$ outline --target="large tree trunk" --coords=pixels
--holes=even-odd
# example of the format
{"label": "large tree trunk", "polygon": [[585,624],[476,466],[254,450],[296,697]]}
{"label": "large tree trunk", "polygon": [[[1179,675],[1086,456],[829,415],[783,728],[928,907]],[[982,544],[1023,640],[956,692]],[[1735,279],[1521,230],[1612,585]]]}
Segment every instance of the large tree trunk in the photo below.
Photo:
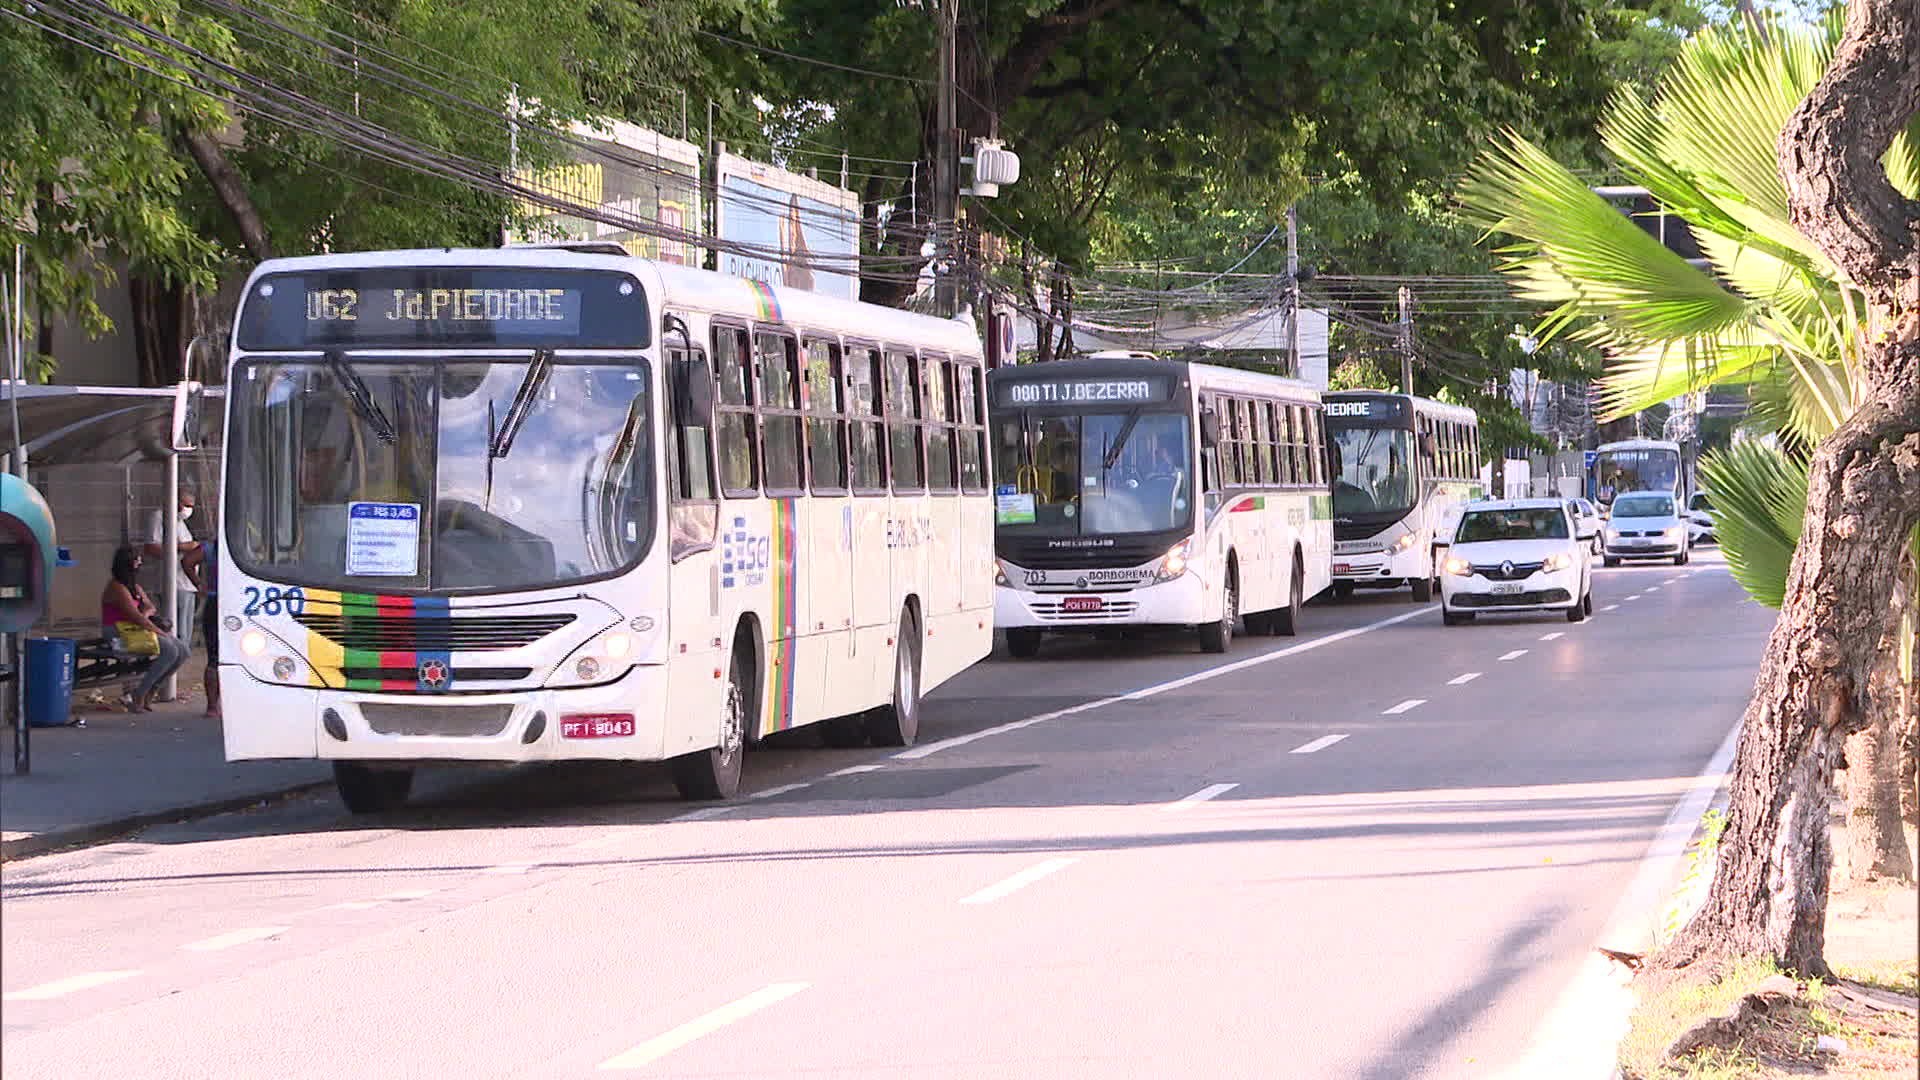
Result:
{"label": "large tree trunk", "polygon": [[1890,879],[1910,882],[1915,867],[1902,823],[1902,796],[1907,784],[1904,740],[1913,720],[1909,713],[1912,702],[1900,680],[1900,620],[1913,603],[1911,559],[1902,557],[1890,617],[1896,624],[1883,646],[1868,697],[1869,725],[1849,738],[1845,746],[1845,787],[1848,809],[1845,837],[1847,877],[1852,880]]}
{"label": "large tree trunk", "polygon": [[250,254],[258,261],[273,257],[272,247],[265,224],[252,201],[245,180],[233,166],[213,135],[189,129],[182,131],[181,138],[222,204],[226,208]]}
{"label": "large tree trunk", "polygon": [[184,352],[189,330],[187,291],[175,281],[131,271],[128,276],[134,342],[141,386],[170,386],[184,379]]}
{"label": "large tree trunk", "polygon": [[1896,625],[1891,597],[1911,531],[1920,519],[1920,295],[1920,206],[1894,190],[1880,161],[1896,134],[1920,111],[1920,5],[1911,0],[1853,0],[1832,67],[1788,121],[1778,145],[1794,226],[1815,242],[1866,301],[1868,328],[1860,341],[1861,403],[1855,414],[1815,449],[1809,473],[1808,508],[1781,611],[1744,718],[1719,868],[1701,912],[1655,962],[1672,967],[1713,955],[1759,954],[1803,975],[1824,975],[1824,924],[1832,854],[1829,819],[1835,754],[1847,736],[1868,726],[1878,709],[1892,708],[1874,678],[1882,645]]}

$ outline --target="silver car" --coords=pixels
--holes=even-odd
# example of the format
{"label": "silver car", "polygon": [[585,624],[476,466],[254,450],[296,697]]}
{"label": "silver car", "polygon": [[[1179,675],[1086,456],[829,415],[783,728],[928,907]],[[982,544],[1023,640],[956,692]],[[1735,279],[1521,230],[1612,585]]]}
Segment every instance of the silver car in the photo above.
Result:
{"label": "silver car", "polygon": [[1604,564],[1609,567],[1618,566],[1623,559],[1671,559],[1675,565],[1685,565],[1689,560],[1689,528],[1671,492],[1643,491],[1622,494],[1616,497],[1604,535],[1602,552]]}

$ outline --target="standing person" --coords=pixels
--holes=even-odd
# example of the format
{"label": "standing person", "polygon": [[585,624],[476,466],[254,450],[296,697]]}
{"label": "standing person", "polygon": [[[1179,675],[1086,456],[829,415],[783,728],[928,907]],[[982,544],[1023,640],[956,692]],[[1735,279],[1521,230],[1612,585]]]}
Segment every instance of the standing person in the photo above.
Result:
{"label": "standing person", "polygon": [[[180,491],[177,511],[179,519],[177,556],[181,565],[176,601],[176,610],[173,614],[173,626],[183,647],[190,651],[199,608],[198,577],[200,571],[199,546],[194,540],[188,525],[197,503],[194,490],[183,486]],[[164,544],[164,526],[145,544],[145,555],[157,558],[165,557]]]}
{"label": "standing person", "polygon": [[103,589],[100,611],[103,634],[118,640],[124,651],[157,657],[135,689],[122,694],[121,703],[131,712],[151,712],[151,695],[163,680],[174,673],[185,662],[187,651],[181,641],[161,628],[154,620],[155,607],[137,580],[143,559],[139,551],[129,546],[124,546],[115,553],[109,581]]}
{"label": "standing person", "polygon": [[203,674],[203,690],[207,701],[205,715],[210,718],[220,718],[219,655],[219,611],[217,599],[217,539],[206,541],[202,546],[199,571],[204,585],[201,618],[201,630],[205,641],[206,665]]}

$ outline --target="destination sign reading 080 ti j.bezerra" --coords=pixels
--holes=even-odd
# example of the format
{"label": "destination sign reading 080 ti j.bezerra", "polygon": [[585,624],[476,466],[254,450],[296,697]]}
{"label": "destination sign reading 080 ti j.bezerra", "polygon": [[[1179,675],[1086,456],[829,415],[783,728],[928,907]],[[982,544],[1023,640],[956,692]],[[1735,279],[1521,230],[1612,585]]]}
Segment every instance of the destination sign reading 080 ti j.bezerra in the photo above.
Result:
{"label": "destination sign reading 080 ti j.bezerra", "polygon": [[1060,405],[1130,405],[1168,400],[1171,396],[1172,380],[1168,375],[1107,378],[1037,378],[1005,381],[999,384],[995,404],[1005,407]]}
{"label": "destination sign reading 080 ti j.bezerra", "polygon": [[455,344],[539,347],[636,347],[648,342],[646,302],[637,281],[624,274],[577,270],[429,268],[397,270],[372,268],[343,272],[274,275],[257,283],[244,301],[240,327],[241,348],[294,348]]}

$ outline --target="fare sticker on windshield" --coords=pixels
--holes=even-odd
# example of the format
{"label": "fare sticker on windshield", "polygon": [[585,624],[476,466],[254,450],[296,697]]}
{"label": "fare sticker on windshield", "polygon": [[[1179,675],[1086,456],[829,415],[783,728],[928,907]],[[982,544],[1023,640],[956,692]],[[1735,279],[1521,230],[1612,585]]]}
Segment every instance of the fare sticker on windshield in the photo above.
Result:
{"label": "fare sticker on windshield", "polygon": [[1035,496],[1031,493],[1020,493],[1014,485],[999,485],[996,494],[996,523],[1001,524],[1029,524],[1035,522]]}
{"label": "fare sticker on windshield", "polygon": [[364,502],[352,502],[348,504],[349,518],[346,573],[355,576],[412,576],[417,575],[421,504]]}

